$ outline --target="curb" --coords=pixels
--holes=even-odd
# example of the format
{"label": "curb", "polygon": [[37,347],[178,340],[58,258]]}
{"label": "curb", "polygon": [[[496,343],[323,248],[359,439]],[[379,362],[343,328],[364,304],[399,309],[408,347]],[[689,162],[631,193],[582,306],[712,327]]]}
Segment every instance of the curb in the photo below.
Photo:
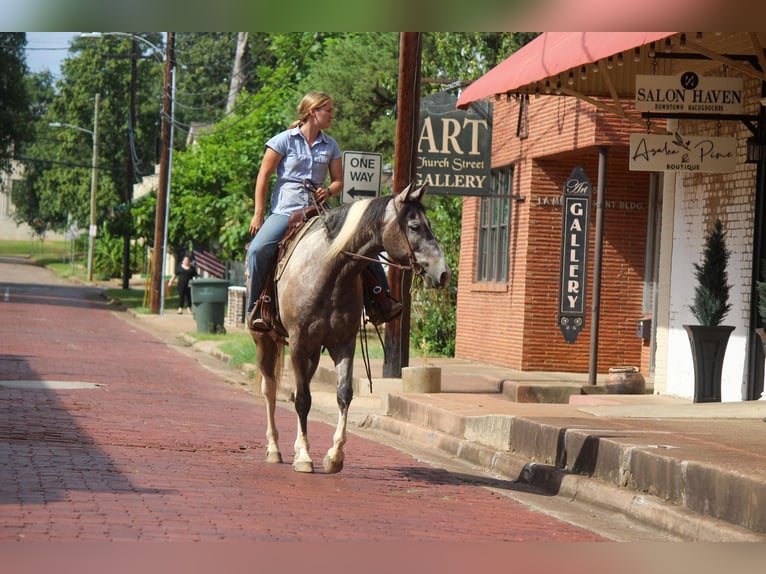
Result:
{"label": "curb", "polygon": [[642,522],[676,535],[690,542],[766,542],[766,537],[744,528],[705,516],[650,495],[627,491],[591,477],[573,474],[549,465],[539,464],[522,457],[442,432],[397,419],[387,415],[369,415],[360,427],[397,436],[425,447],[438,450],[450,456],[479,467],[485,471],[547,493],[620,512]]}

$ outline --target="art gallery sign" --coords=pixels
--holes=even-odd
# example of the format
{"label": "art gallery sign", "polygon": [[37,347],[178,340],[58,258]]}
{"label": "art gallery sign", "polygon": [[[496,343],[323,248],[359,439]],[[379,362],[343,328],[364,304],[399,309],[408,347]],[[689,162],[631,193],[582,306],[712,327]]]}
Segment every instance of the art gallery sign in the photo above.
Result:
{"label": "art gallery sign", "polygon": [[[421,99],[419,130],[417,141],[417,185],[427,184],[430,193],[469,196],[489,195],[491,190],[490,170],[492,133],[488,110],[491,104],[475,104],[464,110],[455,109],[457,97],[447,92],[441,92]],[[485,113],[482,105],[488,105]]]}

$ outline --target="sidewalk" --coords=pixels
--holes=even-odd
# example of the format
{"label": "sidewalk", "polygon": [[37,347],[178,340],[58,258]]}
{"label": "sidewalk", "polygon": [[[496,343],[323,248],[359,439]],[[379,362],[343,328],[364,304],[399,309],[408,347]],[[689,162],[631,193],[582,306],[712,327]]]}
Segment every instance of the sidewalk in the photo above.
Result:
{"label": "sidewalk", "polygon": [[[403,393],[401,379],[382,379],[382,360],[372,360],[373,385],[371,393],[361,357],[355,358],[355,392],[349,422],[351,432],[384,433],[421,448],[435,450],[500,477],[515,480],[549,493],[615,509],[692,541],[766,541],[766,401],[695,404],[686,400],[656,395],[581,395],[581,387],[588,387],[586,375],[559,373],[525,372],[459,359],[430,358],[428,363],[442,368],[441,392],[425,394]],[[335,377],[332,361],[324,354],[312,385],[312,414],[336,420]],[[191,316],[165,313],[162,317],[133,315],[161,339],[177,339],[197,328]],[[199,342],[193,348],[226,360],[213,343]],[[278,397],[282,401],[290,401],[289,368]],[[522,398],[563,401],[558,403],[518,402],[510,399]],[[255,367],[247,366],[241,370],[252,377]],[[416,367],[421,358],[410,361]]]}

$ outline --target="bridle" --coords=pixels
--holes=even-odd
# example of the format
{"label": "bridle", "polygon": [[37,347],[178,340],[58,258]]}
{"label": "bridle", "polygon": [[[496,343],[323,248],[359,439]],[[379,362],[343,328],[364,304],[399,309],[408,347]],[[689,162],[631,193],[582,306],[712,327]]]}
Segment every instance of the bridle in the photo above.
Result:
{"label": "bridle", "polygon": [[[425,269],[417,260],[413,249],[405,228],[404,224],[399,216],[400,211],[395,202],[395,198],[393,198],[396,219],[400,231],[405,241],[409,264],[405,265],[399,263],[386,256],[381,255],[381,257],[387,265],[406,271],[411,271],[418,276],[423,276],[425,273]],[[346,251],[342,251],[343,254],[354,258],[371,262],[380,262],[379,258],[373,258],[357,253]]]}

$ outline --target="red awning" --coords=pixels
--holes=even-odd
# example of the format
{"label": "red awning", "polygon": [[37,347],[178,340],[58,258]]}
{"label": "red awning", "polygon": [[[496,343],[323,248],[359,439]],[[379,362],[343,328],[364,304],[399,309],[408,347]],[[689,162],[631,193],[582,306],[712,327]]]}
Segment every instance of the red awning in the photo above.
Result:
{"label": "red awning", "polygon": [[553,78],[584,65],[672,36],[676,32],[546,32],[524,46],[470,85],[461,94],[457,103],[457,108],[465,108],[471,103],[491,96],[515,91],[540,81]]}

